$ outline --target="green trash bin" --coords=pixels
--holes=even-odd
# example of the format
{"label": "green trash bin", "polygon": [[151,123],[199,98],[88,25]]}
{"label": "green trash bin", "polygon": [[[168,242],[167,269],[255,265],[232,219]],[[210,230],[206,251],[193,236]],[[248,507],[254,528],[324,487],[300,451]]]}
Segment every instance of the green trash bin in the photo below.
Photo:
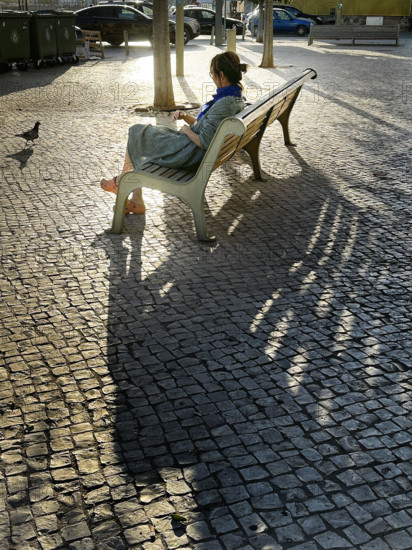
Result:
{"label": "green trash bin", "polygon": [[65,59],[70,59],[75,62],[79,60],[76,54],[76,42],[75,21],[76,17],[74,13],[75,12],[64,11],[56,13],[56,28],[57,50],[58,61],[61,62]]}
{"label": "green trash bin", "polygon": [[17,63],[19,67],[27,69],[30,58],[30,43],[29,24],[31,17],[28,12],[8,11],[0,12],[0,66],[4,68],[7,67],[13,63]]}
{"label": "green trash bin", "polygon": [[35,14],[46,15],[50,17],[54,17],[54,23],[56,39],[56,56],[58,61],[62,63],[64,59],[70,58],[74,61],[79,61],[75,54],[76,52],[76,43],[75,22],[76,16],[74,12],[61,10],[43,9],[45,10],[38,10]]}
{"label": "green trash bin", "polygon": [[54,63],[57,58],[56,20],[56,15],[52,13],[33,12],[30,21],[30,44],[31,58],[34,64],[35,68],[39,68],[40,66],[49,62]]}

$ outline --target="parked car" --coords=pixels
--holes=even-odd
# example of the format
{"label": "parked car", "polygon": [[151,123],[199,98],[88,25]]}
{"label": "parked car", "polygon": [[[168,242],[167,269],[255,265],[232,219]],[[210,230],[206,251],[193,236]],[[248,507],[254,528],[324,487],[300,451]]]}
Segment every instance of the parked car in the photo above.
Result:
{"label": "parked car", "polygon": [[[273,9],[273,33],[294,33],[300,36],[304,36],[310,31],[310,27],[313,22],[311,20],[302,18],[294,18],[288,11],[281,9]],[[248,27],[252,35],[256,37],[259,20],[259,16],[250,19]]]}
{"label": "parked car", "polygon": [[[119,46],[124,42],[123,31],[127,30],[129,39],[147,41],[153,42],[153,19],[132,7],[121,3],[107,3],[81,9],[75,12],[76,16],[75,24],[82,29],[89,30],[96,30],[101,32],[102,40],[109,42],[112,46]],[[169,22],[170,39],[171,43],[175,43],[175,23]]]}
{"label": "parked car", "polygon": [[[120,0],[114,3],[113,0],[103,0],[98,3],[103,4],[119,3],[129,5],[140,11],[149,17],[153,18],[153,3],[146,0]],[[185,17],[184,20],[184,42],[185,44],[190,40],[195,38],[200,35],[201,30],[200,25],[196,19]],[[169,15],[169,20],[176,23],[176,17],[173,15]]]}
{"label": "parked car", "polygon": [[293,17],[298,18],[302,18],[309,19],[313,21],[317,24],[323,24],[323,21],[321,17],[314,15],[312,15],[305,13],[293,6],[281,4],[276,4],[276,3],[272,5],[275,8],[283,9],[289,12]]}
{"label": "parked car", "polygon": [[[201,27],[199,22],[195,19],[190,17],[184,17],[184,30],[185,36],[184,43],[186,44],[188,40],[191,40],[195,38],[200,35],[201,31]],[[169,15],[169,19],[175,23],[176,23],[176,15],[174,14]],[[187,35],[187,40],[185,39]]]}
{"label": "parked car", "polygon": [[[184,7],[184,15],[188,17],[195,18],[200,24],[201,28],[201,32],[210,34],[213,26],[215,26],[215,11],[198,7]],[[232,28],[236,28],[236,34],[242,34],[243,32],[244,24],[240,20],[228,17],[226,17],[226,28],[230,29]],[[222,24],[224,24],[224,18],[222,18]]]}

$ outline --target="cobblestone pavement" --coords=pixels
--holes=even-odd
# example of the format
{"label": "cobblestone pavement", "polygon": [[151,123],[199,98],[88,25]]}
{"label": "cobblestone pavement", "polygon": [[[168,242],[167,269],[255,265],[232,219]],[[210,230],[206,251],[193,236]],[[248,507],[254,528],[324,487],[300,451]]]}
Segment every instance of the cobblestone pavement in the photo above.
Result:
{"label": "cobblestone pavement", "polygon": [[[280,125],[269,128],[261,150],[265,182],[254,182],[246,154],[215,172],[207,189],[208,226],[217,236],[216,246],[197,243],[189,209],[177,200],[146,191],[147,216],[129,216],[122,236],[106,234],[112,215],[113,197],[100,191],[98,178],[116,173],[122,161],[129,126],[137,121],[172,125],[171,115],[134,113],[134,105],[152,101],[151,50],[144,44],[132,46],[129,59],[122,48],[106,48],[107,60],[1,75],[1,308],[0,449],[0,550],[162,550],[307,550],[324,549],[399,550],[412,548],[411,293],[411,236],[410,137],[412,40],[405,34],[398,49],[389,45],[358,46],[318,43],[308,49],[305,39],[287,38],[275,41],[276,70],[260,70],[261,47],[248,39],[237,48],[242,58],[252,66],[245,81],[248,98],[254,102],[264,90],[312,66],[320,78],[307,84],[294,109],[290,130],[297,147],[284,148]],[[210,89],[208,60],[218,51],[205,37],[188,44],[185,62],[186,76],[174,81],[177,102],[203,102]],[[23,141],[13,135],[29,128],[39,119],[40,138],[34,147],[21,151]]]}

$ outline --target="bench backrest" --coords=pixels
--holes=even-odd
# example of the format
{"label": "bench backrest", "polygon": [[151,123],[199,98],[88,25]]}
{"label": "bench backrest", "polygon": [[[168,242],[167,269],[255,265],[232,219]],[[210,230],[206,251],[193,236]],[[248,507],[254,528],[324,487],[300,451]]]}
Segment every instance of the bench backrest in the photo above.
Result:
{"label": "bench backrest", "polygon": [[199,171],[214,170],[233,156],[239,150],[243,148],[265,130],[267,126],[280,117],[295,99],[304,83],[309,79],[316,77],[316,72],[312,69],[307,69],[300,75],[295,77],[271,91],[254,104],[247,107],[235,116],[224,119],[219,126],[198,170]]}
{"label": "bench backrest", "polygon": [[399,36],[399,25],[315,25],[311,25],[308,41],[308,46],[312,43],[314,38],[327,39],[379,39],[393,39],[398,40]]}
{"label": "bench backrest", "polygon": [[360,37],[358,38],[366,37],[370,37],[377,36],[382,38],[386,37],[391,38],[396,38],[399,34],[399,25],[384,25],[380,26],[370,25],[363,26],[357,26],[353,28],[355,37]]}

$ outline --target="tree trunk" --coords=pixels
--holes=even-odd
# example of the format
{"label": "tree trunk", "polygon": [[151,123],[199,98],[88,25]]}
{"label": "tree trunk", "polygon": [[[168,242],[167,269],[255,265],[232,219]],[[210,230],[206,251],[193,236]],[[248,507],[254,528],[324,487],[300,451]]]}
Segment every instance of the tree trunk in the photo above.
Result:
{"label": "tree trunk", "polygon": [[262,43],[263,41],[263,31],[264,19],[263,4],[263,0],[259,3],[259,16],[257,34],[256,38],[256,42]]}
{"label": "tree trunk", "polygon": [[265,8],[264,31],[264,48],[262,60],[260,67],[269,68],[274,67],[273,46],[273,0],[265,0]]}
{"label": "tree trunk", "polygon": [[163,0],[153,0],[153,51],[154,73],[154,108],[167,110],[175,108],[175,104],[172,80],[170,54],[169,24],[168,17],[168,3]]}

